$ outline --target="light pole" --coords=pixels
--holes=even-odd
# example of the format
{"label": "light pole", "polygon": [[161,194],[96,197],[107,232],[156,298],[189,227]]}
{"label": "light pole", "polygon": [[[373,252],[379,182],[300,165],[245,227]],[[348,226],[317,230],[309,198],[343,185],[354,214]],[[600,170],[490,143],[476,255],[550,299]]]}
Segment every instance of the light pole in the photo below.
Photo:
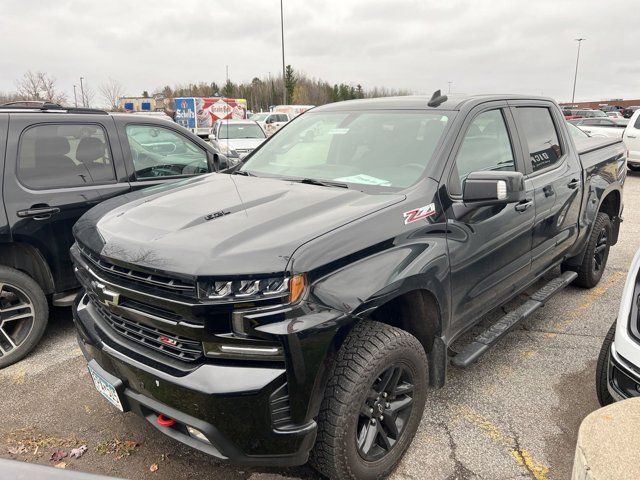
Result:
{"label": "light pole", "polygon": [[77,90],[77,85],[74,84],[73,86],[74,94],[74,99],[76,109],[78,106],[77,95],[76,88]]}
{"label": "light pole", "polygon": [[577,77],[578,68],[581,42],[587,39],[585,38],[578,38],[574,40],[578,42],[577,56],[576,61],[576,66],[575,70],[573,87],[572,100],[572,104],[574,103],[575,99],[575,93]]}
{"label": "light pole", "polygon": [[281,30],[282,52],[282,63],[283,85],[283,104],[286,105],[287,103],[287,93],[285,75],[285,50],[284,37],[283,14],[283,0],[280,0],[281,20]]}
{"label": "light pole", "polygon": [[83,78],[81,75],[80,79],[80,83],[81,97],[83,107],[86,107],[85,101],[85,97],[83,85]]}
{"label": "light pole", "polygon": [[446,82],[448,83],[448,92],[450,95],[451,91],[451,88],[452,82],[450,81]]}

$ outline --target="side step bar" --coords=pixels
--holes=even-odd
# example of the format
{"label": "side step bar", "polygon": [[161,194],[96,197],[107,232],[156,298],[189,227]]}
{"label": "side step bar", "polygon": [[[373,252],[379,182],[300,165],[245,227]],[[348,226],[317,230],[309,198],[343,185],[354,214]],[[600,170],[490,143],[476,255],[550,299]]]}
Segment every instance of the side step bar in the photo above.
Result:
{"label": "side step bar", "polygon": [[462,368],[466,368],[477,361],[486,351],[496,343],[512,328],[518,323],[523,320],[541,307],[555,294],[567,286],[577,277],[577,273],[572,271],[567,271],[551,281],[532,295],[525,303],[515,310],[508,313],[480,334],[460,352],[453,357],[451,362],[455,366]]}

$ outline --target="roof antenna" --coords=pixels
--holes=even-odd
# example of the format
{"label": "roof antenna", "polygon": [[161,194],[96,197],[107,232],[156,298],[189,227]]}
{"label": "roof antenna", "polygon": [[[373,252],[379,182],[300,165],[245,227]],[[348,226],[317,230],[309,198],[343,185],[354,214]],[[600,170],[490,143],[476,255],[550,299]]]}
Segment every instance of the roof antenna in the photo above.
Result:
{"label": "roof antenna", "polygon": [[441,90],[436,90],[433,94],[428,104],[429,107],[437,107],[448,100],[448,99],[447,95],[443,95],[441,94]]}

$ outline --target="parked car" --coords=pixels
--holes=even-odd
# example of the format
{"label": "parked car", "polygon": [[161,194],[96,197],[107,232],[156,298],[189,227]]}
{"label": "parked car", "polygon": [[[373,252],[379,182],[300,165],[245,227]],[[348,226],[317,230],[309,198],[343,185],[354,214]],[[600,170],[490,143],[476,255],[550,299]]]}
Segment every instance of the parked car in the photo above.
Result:
{"label": "parked car", "polygon": [[640,171],[640,108],[635,113],[629,120],[629,122],[623,133],[623,140],[628,150],[628,154],[627,165],[630,170],[636,171]]}
{"label": "parked car", "polygon": [[[610,246],[618,242],[626,150],[620,139],[585,139],[576,147],[559,108],[551,99],[493,95],[450,99],[438,92],[431,97],[405,97],[359,100],[325,105],[299,116],[228,175],[205,176],[158,192],[144,191],[104,202],[84,215],[74,228],[73,260],[84,290],[73,309],[81,346],[97,389],[120,410],[132,410],[169,436],[224,461],[254,465],[298,465],[308,461],[332,480],[383,478],[394,468],[415,435],[431,388],[443,387],[449,362],[463,368],[472,364],[511,328],[544,305],[550,296],[570,283],[589,288],[597,285],[604,271]],[[564,272],[453,355],[452,343],[491,310],[512,299],[538,279],[561,266]]]}
{"label": "parked car", "polygon": [[255,113],[250,119],[258,123],[266,133],[269,136],[274,133],[283,126],[290,121],[289,114],[283,113],[259,112],[261,113]]}
{"label": "parked car", "polygon": [[624,118],[620,111],[616,110],[612,110],[614,111],[607,111],[606,114],[609,117],[613,119],[622,119]]}
{"label": "parked car", "polygon": [[620,125],[612,119],[605,117],[599,118],[584,118],[569,120],[569,123],[571,123],[587,133],[591,135],[596,134],[612,138],[621,138],[625,127]]}
{"label": "parked car", "polygon": [[0,369],[23,358],[37,344],[45,329],[48,317],[48,299],[55,305],[63,306],[71,304],[79,288],[68,252],[73,242],[71,229],[76,220],[91,207],[108,198],[134,190],[212,171],[216,164],[227,160],[210,145],[176,124],[156,117],[144,117],[128,114],[109,114],[101,110],[64,108],[57,105],[46,104],[35,108],[11,106],[0,107],[0,159],[3,163],[0,258]]}
{"label": "parked car", "polygon": [[610,112],[616,112],[621,113],[624,109],[625,108],[617,105],[604,105],[600,107],[600,110],[608,114]]}
{"label": "parked car", "polygon": [[266,135],[261,126],[256,122],[252,120],[222,120],[215,123],[214,128],[214,132],[208,137],[216,148],[228,157],[231,162],[236,162],[243,159],[256,148],[265,141]]}
{"label": "parked car", "polygon": [[605,118],[607,117],[606,113],[600,110],[590,109],[573,109],[573,118],[588,118],[601,117]]}
{"label": "parked car", "polygon": [[640,249],[635,255],[627,275],[617,316],[605,338],[598,357],[596,372],[596,390],[599,403],[604,406],[623,399],[640,396],[640,304],[638,300],[640,296]]}
{"label": "parked car", "polygon": [[639,109],[640,109],[640,106],[629,106],[624,109],[622,113],[624,118],[631,118],[634,113]]}

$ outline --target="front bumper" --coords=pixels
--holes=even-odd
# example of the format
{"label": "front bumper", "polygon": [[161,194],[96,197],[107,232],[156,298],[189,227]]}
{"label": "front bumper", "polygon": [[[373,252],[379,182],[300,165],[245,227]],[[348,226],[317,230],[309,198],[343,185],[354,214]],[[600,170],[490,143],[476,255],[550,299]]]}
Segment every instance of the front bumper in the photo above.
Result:
{"label": "front bumper", "polygon": [[607,373],[608,377],[608,390],[612,397],[617,401],[640,396],[640,370],[617,353],[614,342],[612,345],[609,357]]}
{"label": "front bumper", "polygon": [[[104,326],[95,308],[85,295],[79,295],[73,310],[81,350],[93,369],[115,385],[121,397],[125,411],[130,410],[144,418],[160,431],[183,443],[209,454],[220,460],[242,465],[291,466],[304,464],[315,441],[317,425],[312,419],[303,425],[289,425],[283,429],[274,428],[275,411],[287,400],[287,376],[284,366],[238,366],[234,364],[202,364],[189,371],[174,375],[124,354],[110,345],[118,345],[118,339]],[[177,420],[173,427],[159,427],[157,420],[159,414]],[[204,434],[208,442],[191,437],[186,426],[195,428]]]}

